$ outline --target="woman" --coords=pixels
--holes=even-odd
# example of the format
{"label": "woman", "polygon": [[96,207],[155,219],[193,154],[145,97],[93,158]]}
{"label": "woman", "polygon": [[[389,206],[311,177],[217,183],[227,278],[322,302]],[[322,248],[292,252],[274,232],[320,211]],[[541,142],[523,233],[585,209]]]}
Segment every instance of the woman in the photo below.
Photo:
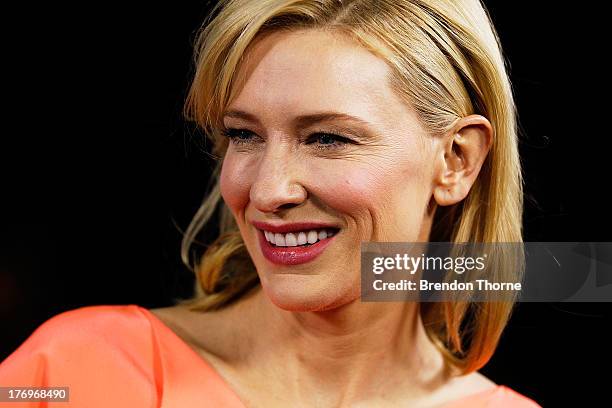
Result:
{"label": "woman", "polygon": [[356,406],[465,407],[491,406],[538,407],[534,401],[477,373],[492,356],[512,309],[511,302],[466,303],[360,302],[360,242],[521,242],[522,186],[512,93],[495,31],[478,0],[432,0],[376,1],[322,0],[286,1],[230,0],[221,2],[198,39],[195,77],[186,104],[187,114],[205,130],[219,159],[211,190],[186,233],[182,251],[189,264],[191,243],[217,210],[221,218],[221,234],[196,264],[196,296],[171,307],[149,310],[136,306],[91,306],[63,313],[46,322],[0,366],[0,384],[14,386],[69,386],[73,406],[201,406],[260,407],[293,406],[321,407]]}

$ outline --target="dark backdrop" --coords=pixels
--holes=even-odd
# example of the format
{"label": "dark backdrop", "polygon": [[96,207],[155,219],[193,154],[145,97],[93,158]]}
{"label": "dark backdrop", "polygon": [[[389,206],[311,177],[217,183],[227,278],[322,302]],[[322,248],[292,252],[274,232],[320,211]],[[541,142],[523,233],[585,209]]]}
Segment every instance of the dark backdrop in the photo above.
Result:
{"label": "dark backdrop", "polygon": [[[170,306],[173,298],[190,296],[194,278],[179,261],[180,229],[184,229],[200,203],[212,164],[198,142],[203,135],[181,119],[180,112],[192,69],[191,55],[194,33],[208,11],[205,2],[183,2],[152,9],[129,10],[123,5],[102,7],[94,4],[63,10],[47,6],[24,10],[25,24],[14,31],[16,55],[7,63],[26,77],[12,82],[19,90],[6,112],[2,154],[2,206],[0,243],[0,361],[13,351],[38,325],[56,313],[85,305],[134,303],[147,307]],[[598,12],[585,4],[567,10],[558,2],[486,1],[511,65],[510,71],[520,115],[521,145],[526,184],[525,241],[612,241],[609,219],[610,161],[608,154],[607,77],[604,73],[604,27],[595,22]],[[519,304],[495,356],[482,372],[498,383],[505,384],[547,406],[561,406],[580,396],[594,402],[609,399],[601,378],[610,364],[608,335],[612,320],[611,303],[559,303],[555,304]]]}

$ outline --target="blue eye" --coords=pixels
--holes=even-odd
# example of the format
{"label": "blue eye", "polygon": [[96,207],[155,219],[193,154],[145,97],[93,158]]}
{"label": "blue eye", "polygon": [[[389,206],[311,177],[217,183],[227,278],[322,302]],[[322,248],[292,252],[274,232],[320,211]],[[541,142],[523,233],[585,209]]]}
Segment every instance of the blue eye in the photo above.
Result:
{"label": "blue eye", "polygon": [[311,140],[305,144],[312,144],[312,140],[318,142],[317,149],[323,149],[321,150],[330,149],[338,149],[342,148],[347,144],[352,142],[351,140],[345,137],[331,133],[323,132],[319,132],[314,134],[313,134],[309,140]]}
{"label": "blue eye", "polygon": [[232,143],[237,144],[242,144],[249,143],[253,140],[249,136],[253,136],[253,133],[245,129],[239,129],[229,128],[222,131],[222,134],[230,139]]}
{"label": "blue eye", "polygon": [[[336,134],[325,132],[316,132],[311,135],[305,143],[307,145],[316,144],[316,148],[322,150],[327,150],[340,149],[344,148],[347,144],[354,143],[351,139]],[[229,128],[222,130],[222,135],[229,138],[233,144],[240,145],[254,143],[254,140],[253,136],[257,136],[252,132],[245,129]]]}

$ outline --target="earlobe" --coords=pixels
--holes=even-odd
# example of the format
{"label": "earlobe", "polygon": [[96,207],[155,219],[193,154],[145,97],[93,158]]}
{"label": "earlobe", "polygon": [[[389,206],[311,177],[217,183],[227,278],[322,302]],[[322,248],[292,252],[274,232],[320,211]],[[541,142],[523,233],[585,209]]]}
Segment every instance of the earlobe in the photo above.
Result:
{"label": "earlobe", "polygon": [[478,175],[492,144],[492,127],[487,119],[479,115],[471,115],[459,120],[453,130],[444,140],[439,162],[439,170],[434,185],[433,196],[438,205],[446,206],[455,204],[466,198]]}
{"label": "earlobe", "polygon": [[455,204],[464,199],[467,195],[472,184],[468,186],[465,182],[465,178],[461,178],[461,172],[451,172],[451,175],[444,178],[434,189],[434,198],[437,204],[441,206],[446,206]]}

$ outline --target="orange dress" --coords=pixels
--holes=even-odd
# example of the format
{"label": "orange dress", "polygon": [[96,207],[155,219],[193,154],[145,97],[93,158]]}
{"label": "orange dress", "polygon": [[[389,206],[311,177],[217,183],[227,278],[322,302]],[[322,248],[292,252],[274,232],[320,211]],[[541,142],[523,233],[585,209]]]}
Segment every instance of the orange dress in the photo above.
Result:
{"label": "orange dress", "polygon": [[[69,402],[0,402],[0,407],[52,407],[121,408],[158,407],[165,408],[212,407],[245,408],[244,404],[216,370],[150,311],[137,305],[99,305],[78,308],[54,316],[39,326],[23,344],[0,364],[0,387],[69,386]],[[492,389],[459,399],[446,406],[449,408],[504,407],[539,408],[537,403],[505,386],[499,385]]]}

